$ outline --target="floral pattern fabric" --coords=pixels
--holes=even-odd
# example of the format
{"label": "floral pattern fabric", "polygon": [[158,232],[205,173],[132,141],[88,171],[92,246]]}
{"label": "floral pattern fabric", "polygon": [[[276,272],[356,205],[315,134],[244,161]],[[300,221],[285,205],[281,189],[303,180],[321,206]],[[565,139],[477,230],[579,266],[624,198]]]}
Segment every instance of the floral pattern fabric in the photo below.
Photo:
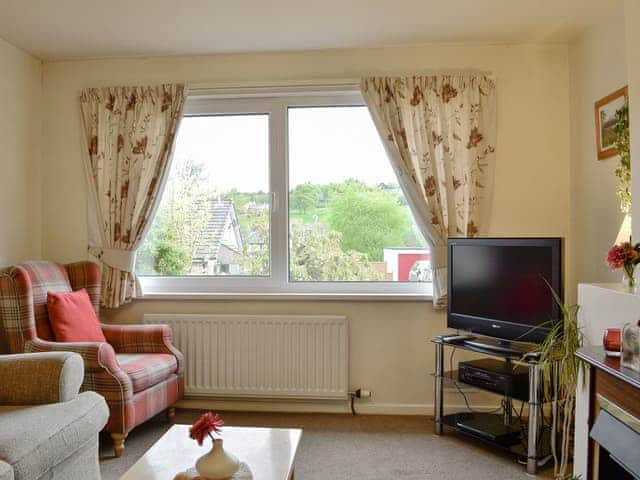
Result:
{"label": "floral pattern fabric", "polygon": [[93,221],[90,227],[90,252],[103,262],[102,293],[102,306],[114,308],[131,300],[136,295],[136,283],[133,268],[136,250],[143,240],[156,208],[169,170],[171,155],[186,96],[186,87],[181,84],[166,84],[161,86],[89,88],[82,91],[80,97],[81,112],[87,148],[87,168],[89,188],[91,193],[89,211]]}
{"label": "floral pattern fabric", "polygon": [[379,77],[363,78],[361,86],[363,95],[418,224],[430,246],[433,271],[434,304],[438,307],[446,306],[447,288],[447,237],[474,237],[486,223],[487,206],[490,195],[496,140],[496,91],[494,81],[487,74],[466,74],[399,77]]}

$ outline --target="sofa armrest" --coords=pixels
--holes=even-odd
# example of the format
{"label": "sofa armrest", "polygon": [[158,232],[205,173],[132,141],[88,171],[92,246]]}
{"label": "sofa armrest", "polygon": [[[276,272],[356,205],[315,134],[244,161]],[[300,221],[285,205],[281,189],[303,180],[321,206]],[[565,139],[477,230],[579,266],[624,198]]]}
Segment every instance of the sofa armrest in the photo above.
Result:
{"label": "sofa armrest", "polygon": [[1,460],[0,461],[0,480],[14,480],[14,476],[13,469],[9,464]]}
{"label": "sofa armrest", "polygon": [[0,404],[9,405],[29,405],[64,402],[74,399],[78,393],[84,377],[84,367],[82,358],[77,354],[69,352],[50,352],[46,353],[18,354],[0,356]]}
{"label": "sofa armrest", "polygon": [[171,328],[167,325],[159,324],[155,325],[147,324],[143,325],[139,324],[131,325],[112,325],[102,324],[102,330],[107,340],[114,348],[117,353],[164,353],[174,355],[177,360],[179,373],[183,373],[184,363],[182,353],[172,345],[173,335]]}

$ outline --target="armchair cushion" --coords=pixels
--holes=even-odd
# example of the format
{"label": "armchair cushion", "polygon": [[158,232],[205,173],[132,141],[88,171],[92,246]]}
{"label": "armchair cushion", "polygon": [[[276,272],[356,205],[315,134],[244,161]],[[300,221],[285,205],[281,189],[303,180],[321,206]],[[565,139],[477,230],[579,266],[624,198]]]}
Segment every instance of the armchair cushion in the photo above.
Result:
{"label": "armchair cushion", "polygon": [[116,354],[117,360],[121,367],[131,380],[134,393],[140,392],[165,380],[177,371],[177,361],[175,356],[167,354]]}
{"label": "armchair cushion", "polygon": [[0,458],[9,463],[13,468],[16,478],[25,479],[51,478],[45,475],[57,465],[61,464],[89,443],[96,442],[98,433],[106,424],[108,416],[108,409],[103,398],[94,392],[84,392],[71,401],[23,408],[7,407],[0,407]]}
{"label": "armchair cushion", "polygon": [[65,265],[72,289],[77,290],[84,288],[87,292],[96,313],[99,313],[101,290],[101,272],[99,266],[95,263],[88,261],[81,261]]}
{"label": "armchair cushion", "polygon": [[51,352],[47,353],[3,355],[0,358],[0,405],[31,405],[70,401],[76,397],[83,381],[84,371],[83,360],[79,355],[69,352]]}
{"label": "armchair cushion", "polygon": [[140,353],[162,353],[172,355],[176,358],[177,364],[177,374],[182,375],[184,371],[184,358],[181,352],[172,345],[173,335],[171,328],[167,325],[161,324],[154,325],[150,324],[140,325],[114,325],[102,324],[102,329],[105,336],[116,352],[133,354]]}
{"label": "armchair cushion", "polygon": [[99,321],[90,299],[85,289],[71,292],[49,292],[47,296],[47,306],[50,322],[57,342],[107,342],[100,326]]}

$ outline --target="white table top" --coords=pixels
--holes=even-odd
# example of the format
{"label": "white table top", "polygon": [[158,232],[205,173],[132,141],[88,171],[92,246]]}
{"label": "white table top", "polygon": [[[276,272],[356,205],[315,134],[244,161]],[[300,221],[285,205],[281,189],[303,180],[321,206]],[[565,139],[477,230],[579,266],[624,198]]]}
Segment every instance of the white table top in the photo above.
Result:
{"label": "white table top", "polygon": [[[223,427],[222,434],[225,449],[235,455],[239,460],[248,464],[253,472],[254,480],[287,480],[292,477],[295,456],[302,433],[301,429],[290,429],[247,427]],[[122,476],[120,480],[172,480],[176,474],[194,466],[197,459],[211,449],[211,442],[207,440],[201,448],[188,435],[189,425],[174,425]]]}

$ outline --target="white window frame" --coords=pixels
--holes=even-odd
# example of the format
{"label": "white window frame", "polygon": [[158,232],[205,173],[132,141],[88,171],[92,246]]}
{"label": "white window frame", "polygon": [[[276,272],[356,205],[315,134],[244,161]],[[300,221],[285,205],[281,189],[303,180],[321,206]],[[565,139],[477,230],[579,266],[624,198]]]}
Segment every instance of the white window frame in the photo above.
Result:
{"label": "white window frame", "polygon": [[144,276],[138,275],[145,297],[152,298],[174,295],[178,297],[199,296],[223,297],[236,295],[249,296],[273,296],[279,298],[283,295],[302,296],[342,297],[346,296],[363,297],[374,296],[431,299],[432,283],[379,281],[373,282],[354,281],[322,282],[289,282],[288,155],[288,107],[353,106],[364,106],[365,102],[358,91],[345,92],[276,94],[272,95],[221,97],[189,97],[185,105],[184,116],[230,115],[239,114],[269,114],[269,186],[272,199],[270,213],[270,276]]}

